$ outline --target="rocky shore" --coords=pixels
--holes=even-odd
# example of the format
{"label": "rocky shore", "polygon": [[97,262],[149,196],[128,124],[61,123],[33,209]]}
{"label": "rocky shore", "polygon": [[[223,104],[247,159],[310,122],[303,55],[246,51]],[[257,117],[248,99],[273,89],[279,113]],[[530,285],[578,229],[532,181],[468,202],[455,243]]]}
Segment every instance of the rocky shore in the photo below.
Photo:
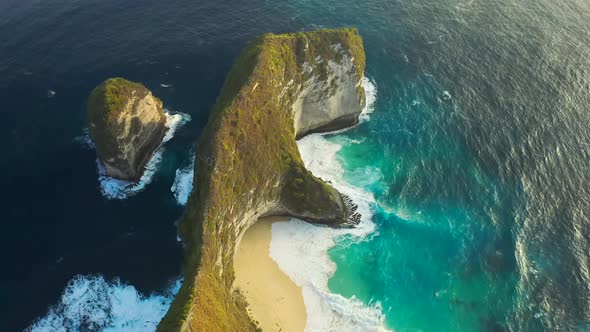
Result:
{"label": "rocky shore", "polygon": [[166,130],[165,122],[166,120],[161,101],[157,98],[143,85],[120,78],[112,78],[103,82],[92,91],[88,100],[88,122],[89,134],[96,147],[98,156],[108,176],[123,180],[136,181],[141,177],[145,165],[154,151],[161,143]]}

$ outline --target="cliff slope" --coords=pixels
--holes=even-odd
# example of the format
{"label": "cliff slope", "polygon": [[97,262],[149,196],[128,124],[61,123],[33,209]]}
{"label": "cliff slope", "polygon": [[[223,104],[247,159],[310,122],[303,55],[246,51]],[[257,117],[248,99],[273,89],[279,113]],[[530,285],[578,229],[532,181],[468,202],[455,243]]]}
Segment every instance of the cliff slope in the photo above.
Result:
{"label": "cliff slope", "polygon": [[165,117],[162,107],[162,102],[157,98],[143,85],[120,78],[112,78],[103,82],[92,91],[88,100],[88,126],[90,135],[96,146],[98,156],[108,175],[115,178],[126,180],[137,180],[141,177],[145,165],[155,149],[159,146],[165,133]]}
{"label": "cliff slope", "polygon": [[333,225],[353,225],[358,218],[348,199],[304,168],[295,139],[311,132],[334,130],[355,124],[365,102],[364,90],[361,85],[365,62],[362,40],[356,29],[336,29],[280,35],[267,34],[256,39],[242,51],[228,76],[203,134],[197,143],[197,158],[195,166],[195,186],[178,229],[185,246],[185,272],[183,284],[168,312],[158,327],[158,331],[248,331],[257,329],[248,317],[243,299],[232,287],[234,276],[232,265],[234,251],[246,229],[256,222],[259,217],[271,215],[288,215],[312,222]]}

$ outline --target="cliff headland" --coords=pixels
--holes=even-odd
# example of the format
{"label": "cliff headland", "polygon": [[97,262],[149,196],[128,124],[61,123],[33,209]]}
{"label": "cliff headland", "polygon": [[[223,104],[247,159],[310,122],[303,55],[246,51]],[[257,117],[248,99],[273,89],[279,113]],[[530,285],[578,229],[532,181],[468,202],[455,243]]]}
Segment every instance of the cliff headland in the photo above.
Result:
{"label": "cliff headland", "polygon": [[337,130],[356,124],[365,102],[365,94],[361,82],[366,64],[362,40],[356,29],[347,28],[280,35],[267,34],[255,39],[241,52],[228,76],[205,129],[196,146],[194,189],[178,229],[185,248],[184,282],[164,319],[159,324],[158,331],[249,331],[258,328],[248,317],[245,300],[234,287],[233,255],[243,233],[261,217],[275,215],[290,216],[315,223],[341,227],[352,227],[359,219],[354,204],[329,185],[312,175],[303,165],[295,139],[310,133]]}

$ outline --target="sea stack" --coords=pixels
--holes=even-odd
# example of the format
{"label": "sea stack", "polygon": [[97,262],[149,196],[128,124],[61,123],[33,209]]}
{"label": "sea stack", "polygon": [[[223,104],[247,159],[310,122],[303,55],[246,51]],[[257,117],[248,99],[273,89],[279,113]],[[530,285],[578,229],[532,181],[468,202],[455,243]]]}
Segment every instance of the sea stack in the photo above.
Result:
{"label": "sea stack", "polygon": [[356,124],[365,104],[365,93],[362,83],[365,66],[365,54],[361,37],[356,29],[344,28],[278,35],[266,34],[252,41],[239,55],[211,112],[208,123],[196,145],[194,188],[178,228],[185,250],[185,263],[183,284],[158,328],[159,332],[206,331],[257,331],[257,325],[249,319],[244,300],[234,289],[233,255],[244,232],[261,217],[274,215],[289,216],[310,222],[335,227],[354,227],[360,220],[356,205],[347,197],[306,169],[299,153],[296,139],[311,133],[337,130]]}
{"label": "sea stack", "polygon": [[166,118],[163,109],[161,100],[152,95],[151,91],[141,84],[129,81],[122,78],[110,78],[103,82],[92,91],[88,100],[88,127],[91,138],[95,145],[99,159],[108,176],[122,180],[137,181],[142,176],[145,165],[154,151],[161,143],[166,130],[165,123]]}

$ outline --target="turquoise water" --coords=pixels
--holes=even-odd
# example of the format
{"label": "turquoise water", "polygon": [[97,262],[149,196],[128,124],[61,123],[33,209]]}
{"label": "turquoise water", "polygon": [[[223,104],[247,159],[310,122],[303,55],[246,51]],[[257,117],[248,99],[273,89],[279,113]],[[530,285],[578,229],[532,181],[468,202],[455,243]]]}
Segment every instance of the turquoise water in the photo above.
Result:
{"label": "turquoise water", "polygon": [[[367,74],[377,86],[377,100],[369,120],[348,132],[327,138],[343,147],[337,154],[347,181],[372,193],[374,233],[360,241],[349,236],[340,237],[328,254],[338,267],[328,283],[332,292],[381,306],[387,327],[401,331],[590,331],[590,111],[590,6],[587,0],[508,0],[486,1],[456,0],[317,0],[225,2],[207,1],[25,0],[0,2],[0,96],[2,100],[0,183],[3,191],[0,251],[6,268],[0,279],[0,330],[20,331],[38,318],[53,317],[51,309],[60,313],[66,330],[87,330],[88,318],[102,318],[95,329],[129,330],[131,319],[138,331],[153,330],[168,302],[161,300],[181,272],[181,250],[174,224],[183,211],[170,189],[190,162],[192,145],[199,135],[235,56],[250,39],[269,30],[276,33],[355,25],[364,39],[367,56]],[[75,142],[85,126],[85,102],[89,91],[107,77],[120,76],[145,83],[171,110],[191,114],[192,120],[170,142],[153,182],[142,192],[126,200],[108,200],[99,193],[94,152]],[[131,299],[128,310],[107,315],[121,299]],[[331,273],[331,266],[306,265],[306,271]],[[87,296],[69,302],[81,288]],[[316,241],[332,240],[331,233]],[[316,262],[325,263],[319,251]]]}
{"label": "turquoise water", "polygon": [[545,1],[398,1],[359,3],[328,1],[300,1],[293,7],[300,19],[318,26],[331,26],[345,20],[359,27],[367,49],[367,74],[377,85],[377,100],[369,121],[348,132],[328,139],[343,146],[338,155],[348,181],[374,194],[376,233],[361,242],[349,237],[340,238],[329,253],[338,268],[328,284],[332,291],[347,297],[355,296],[367,304],[381,303],[387,327],[399,331],[587,331],[590,327],[590,229],[587,217],[590,213],[590,133],[589,126],[590,28],[590,6],[584,1],[553,2]]}
{"label": "turquoise water", "polygon": [[459,137],[452,135],[453,123],[444,120],[449,114],[449,104],[444,99],[444,91],[419,89],[423,84],[406,84],[402,91],[397,90],[394,96],[388,96],[387,86],[379,85],[375,111],[368,122],[341,136],[332,137],[330,140],[343,146],[338,158],[344,168],[346,181],[361,186],[375,196],[373,221],[377,226],[376,233],[363,242],[342,238],[338,245],[330,250],[330,255],[339,268],[329,284],[330,289],[347,297],[355,296],[368,304],[379,302],[386,316],[386,325],[397,331],[487,331],[502,326],[514,305],[517,277],[514,259],[510,253],[514,250],[511,240],[501,238],[502,229],[495,226],[493,218],[488,212],[496,206],[505,207],[501,200],[506,194],[496,179],[487,176],[477,167],[463,148]]}

